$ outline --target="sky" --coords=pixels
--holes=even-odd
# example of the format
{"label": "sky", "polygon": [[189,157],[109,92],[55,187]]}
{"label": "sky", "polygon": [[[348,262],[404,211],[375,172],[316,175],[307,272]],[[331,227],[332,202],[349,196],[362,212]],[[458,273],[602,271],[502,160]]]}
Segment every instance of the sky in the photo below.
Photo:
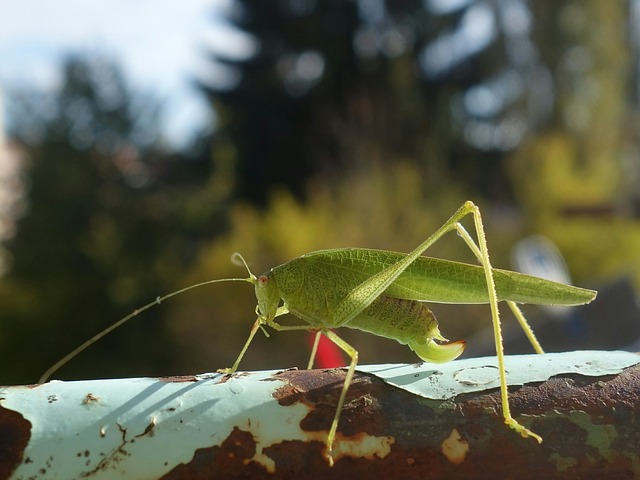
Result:
{"label": "sky", "polygon": [[223,81],[225,72],[210,63],[205,52],[224,51],[235,57],[248,56],[255,47],[250,39],[228,26],[222,15],[232,4],[230,0],[3,0],[0,3],[0,89],[6,93],[14,85],[31,85],[45,89],[57,89],[60,85],[60,61],[67,52],[100,52],[116,59],[133,88],[154,93],[164,104],[163,129],[169,144],[178,148],[187,144],[196,130],[212,123],[212,115],[203,96],[191,83],[196,77],[205,76]]}

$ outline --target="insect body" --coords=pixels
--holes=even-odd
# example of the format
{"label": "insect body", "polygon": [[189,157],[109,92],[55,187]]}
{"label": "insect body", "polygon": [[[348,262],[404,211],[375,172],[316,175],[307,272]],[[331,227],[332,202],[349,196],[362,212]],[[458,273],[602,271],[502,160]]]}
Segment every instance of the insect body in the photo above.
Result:
{"label": "insect body", "polygon": [[[432,339],[447,341],[439,333],[437,321],[431,311],[413,295],[402,290],[414,271],[405,271],[387,290],[351,319],[342,323],[336,322],[337,308],[341,300],[347,297],[352,290],[371,276],[391,266],[406,255],[397,253],[363,249],[338,249],[311,253],[274,268],[267,274],[262,276],[263,282],[256,287],[257,298],[264,296],[281,300],[289,312],[317,328],[329,329],[343,326],[364,331],[395,340],[408,345],[415,351],[422,351],[421,358],[433,361],[441,357],[443,361],[449,361],[458,356],[464,347],[462,341],[453,346],[435,344]],[[272,305],[270,312],[277,312]]]}
{"label": "insect body", "polygon": [[[440,334],[435,317],[423,302],[452,303],[490,303],[500,378],[502,409],[505,423],[525,437],[531,436],[541,442],[539,436],[518,423],[510,414],[498,306],[498,301],[506,301],[538,354],[543,351],[516,303],[527,303],[570,306],[587,303],[595,298],[596,292],[491,267],[480,212],[472,202],[465,202],[448,221],[409,254],[386,251],[354,248],[318,251],[304,255],[274,268],[259,277],[253,275],[240,255],[236,257],[247,269],[250,278],[216,279],[186,288],[162,297],[134,312],[83,344],[49,369],[41,378],[41,382],[79,352],[137,314],[170,297],[195,287],[225,281],[245,281],[254,284],[257,300],[256,319],[245,344],[232,367],[219,371],[225,373],[235,373],[256,332],[265,325],[277,330],[316,330],[339,346],[351,359],[326,442],[325,455],[330,465],[334,463],[333,446],[342,407],[358,361],[358,352],[331,330],[340,327],[359,329],[406,344],[424,361],[443,362],[452,360],[462,353],[465,345],[462,341],[450,343]],[[428,247],[450,230],[456,230],[477,258],[480,266],[420,256]],[[473,215],[477,244],[459,222],[467,214]],[[304,321],[299,325],[280,325],[275,318],[289,312]],[[309,368],[314,364],[312,352]]]}

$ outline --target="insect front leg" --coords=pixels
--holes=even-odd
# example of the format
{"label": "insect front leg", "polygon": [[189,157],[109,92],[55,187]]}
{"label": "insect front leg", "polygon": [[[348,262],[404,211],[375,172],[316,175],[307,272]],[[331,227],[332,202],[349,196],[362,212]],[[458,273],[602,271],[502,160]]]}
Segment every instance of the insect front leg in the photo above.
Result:
{"label": "insect front leg", "polygon": [[254,323],[250,331],[250,334],[241,351],[239,355],[231,368],[217,369],[218,373],[230,374],[236,372],[241,361],[255,335],[265,322],[263,317],[259,316]]}
{"label": "insect front leg", "polygon": [[[264,316],[259,314],[257,306],[256,308],[256,313],[258,313],[258,317],[251,328],[249,336],[239,355],[231,368],[218,369],[217,372],[227,374],[234,373],[238,368],[241,361],[253,339],[259,328],[262,329],[266,336],[269,336],[263,326],[265,324],[273,327],[278,326],[278,324]],[[280,306],[277,310],[274,316],[275,317],[288,313],[288,310],[286,306]]]}

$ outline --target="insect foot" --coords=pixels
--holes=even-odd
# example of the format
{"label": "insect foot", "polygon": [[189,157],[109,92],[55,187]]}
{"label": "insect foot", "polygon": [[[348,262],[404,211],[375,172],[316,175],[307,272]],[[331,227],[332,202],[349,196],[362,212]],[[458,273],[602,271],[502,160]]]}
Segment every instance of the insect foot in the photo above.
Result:
{"label": "insect foot", "polygon": [[511,428],[520,434],[524,438],[530,437],[538,441],[538,443],[542,443],[542,438],[538,435],[525,427],[512,418],[506,418],[505,423]]}

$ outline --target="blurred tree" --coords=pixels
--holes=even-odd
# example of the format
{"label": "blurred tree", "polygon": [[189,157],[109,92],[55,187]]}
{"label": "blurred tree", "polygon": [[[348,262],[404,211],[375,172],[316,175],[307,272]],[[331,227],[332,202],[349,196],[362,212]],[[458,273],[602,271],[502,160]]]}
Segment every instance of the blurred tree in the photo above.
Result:
{"label": "blurred tree", "polygon": [[537,18],[549,18],[545,29],[539,31],[537,40],[544,62],[550,66],[556,88],[553,122],[536,136],[531,136],[513,156],[509,165],[518,199],[526,212],[533,230],[550,236],[565,254],[576,279],[611,278],[628,273],[640,286],[640,226],[635,215],[634,203],[637,198],[640,166],[639,143],[633,127],[637,121],[637,103],[634,104],[633,67],[639,52],[638,43],[632,44],[628,29],[637,29],[637,19],[628,15],[633,2],[620,2],[604,5],[598,1],[568,1],[558,2],[536,2],[533,7]]}
{"label": "blurred tree", "polygon": [[[552,89],[548,72],[540,65],[531,36],[533,17],[525,0],[506,2],[467,1],[463,2],[416,1],[388,2],[382,0],[313,2],[303,1],[265,2],[237,0],[228,11],[228,19],[243,35],[250,47],[241,56],[215,51],[210,55],[218,75],[202,79],[202,86],[209,95],[220,120],[213,142],[214,171],[237,183],[238,195],[262,203],[273,185],[283,185],[299,195],[304,191],[304,183],[314,172],[343,172],[346,167],[366,167],[371,160],[391,164],[408,158],[421,164],[426,189],[453,178],[483,192],[501,196],[505,191],[500,159],[548,114]],[[352,144],[358,138],[369,144],[364,151],[353,151]]]}
{"label": "blurred tree", "polygon": [[[10,259],[10,270],[0,281],[0,303],[2,307],[2,331],[0,338],[4,357],[12,360],[1,362],[0,378],[9,382],[32,382],[43,369],[91,335],[155,295],[167,290],[177,265],[183,261],[191,245],[188,238],[178,236],[178,231],[186,229],[181,210],[184,194],[175,187],[194,182],[190,164],[167,155],[158,147],[160,136],[156,129],[158,106],[151,98],[136,95],[127,87],[118,67],[104,57],[71,55],[64,62],[61,92],[52,96],[34,95],[26,90],[16,116],[16,135],[23,139],[28,165],[23,173],[29,184],[25,214],[18,222],[16,235],[4,243]],[[131,374],[135,363],[145,365],[140,372],[166,371],[170,351],[160,325],[154,325],[153,341],[147,341],[149,326],[131,327],[125,337],[115,334],[88,352],[85,360],[71,365],[69,371],[116,375],[120,372]]]}
{"label": "blurred tree", "polygon": [[[350,45],[343,43],[357,22],[355,4],[347,3],[323,2],[308,10],[299,1],[297,11],[290,2],[289,9],[284,3],[239,1],[232,12],[234,25],[254,37],[260,44],[256,53],[246,59],[234,59],[222,54],[215,55],[214,60],[231,72],[237,72],[238,81],[231,85],[216,85],[216,78],[204,80],[203,87],[212,100],[221,124],[213,138],[214,160],[217,171],[221,170],[220,166],[233,162],[233,170],[238,172],[238,192],[241,196],[255,200],[264,200],[268,187],[281,183],[299,194],[304,190],[304,182],[315,168],[313,162],[321,162],[326,167],[335,164],[335,150],[338,139],[332,136],[334,126],[328,117],[324,123],[317,120],[327,114],[312,107],[318,106],[318,100],[330,98],[354,80],[354,60]],[[325,72],[328,67],[333,73],[327,80]],[[326,53],[331,53],[331,63],[327,64]],[[328,52],[320,52],[319,47],[327,48]],[[329,110],[334,106],[328,103],[325,108]]]}
{"label": "blurred tree", "polygon": [[[554,120],[538,140],[530,139],[545,144],[548,132],[561,133],[575,151],[568,156],[556,157],[553,162],[557,168],[557,175],[539,180],[552,183],[545,190],[545,202],[559,204],[561,209],[574,204],[594,206],[613,203],[622,192],[622,164],[619,160],[622,156],[626,132],[624,127],[631,113],[627,107],[632,96],[629,80],[631,73],[631,45],[624,26],[628,25],[629,2],[618,2],[615,8],[607,8],[596,1],[581,2],[563,1],[547,5],[535,4],[539,16],[557,19],[554,23],[549,22],[545,30],[540,32],[539,45],[545,61],[550,67],[556,88],[553,107]],[[580,189],[570,187],[566,182],[580,182]],[[564,159],[571,162],[571,166],[563,164]],[[542,163],[544,159],[536,159],[535,163]]]}

